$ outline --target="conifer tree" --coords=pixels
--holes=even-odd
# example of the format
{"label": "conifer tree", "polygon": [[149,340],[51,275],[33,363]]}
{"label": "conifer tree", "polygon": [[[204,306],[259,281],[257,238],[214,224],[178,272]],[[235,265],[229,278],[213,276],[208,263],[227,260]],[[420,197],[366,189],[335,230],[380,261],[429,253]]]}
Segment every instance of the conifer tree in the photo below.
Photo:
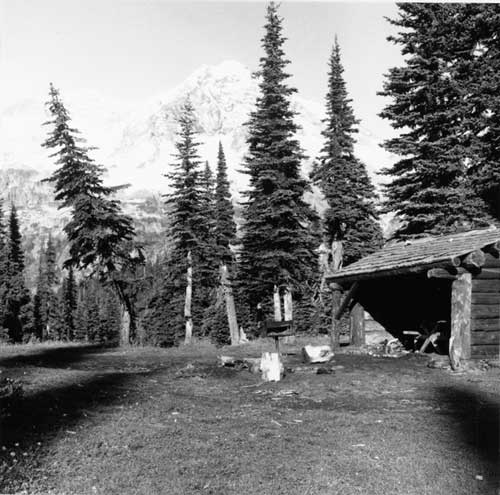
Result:
{"label": "conifer tree", "polygon": [[9,302],[9,294],[11,283],[11,272],[9,258],[9,252],[8,237],[6,231],[3,206],[3,203],[0,199],[0,340],[9,340],[9,330],[7,327],[7,321]]}
{"label": "conifer tree", "polygon": [[217,250],[217,256],[221,263],[230,266],[233,264],[233,255],[229,246],[235,243],[236,239],[236,224],[234,218],[234,210],[231,198],[227,173],[227,166],[223,147],[220,141],[219,146],[217,162],[217,169],[215,193],[215,242]]}
{"label": "conifer tree", "polygon": [[500,223],[500,148],[498,144],[500,137],[500,80],[498,76],[500,69],[500,45],[498,41],[498,35],[500,28],[500,4],[468,3],[457,6],[456,15],[450,18],[447,24],[448,49],[453,53],[453,65],[448,61],[448,65],[461,95],[461,111],[457,134],[460,136],[467,162],[467,175],[476,193],[483,199],[496,223]]}
{"label": "conifer tree", "polygon": [[289,76],[285,70],[288,63],[283,50],[282,20],[278,14],[278,6],[272,1],[267,8],[265,33],[261,43],[265,54],[260,60],[260,93],[248,124],[248,151],[244,160],[244,170],[249,176],[249,188],[245,193],[239,273],[238,277],[248,304],[254,311],[259,301],[266,306],[270,304],[275,284],[281,291],[290,286],[296,301],[305,296],[305,287],[312,278],[315,266],[314,255],[314,240],[309,230],[314,214],[304,200],[304,194],[308,189],[308,182],[301,176],[300,165],[304,156],[295,135],[298,128],[294,121],[294,113],[290,104],[290,97],[296,90],[288,86],[286,81]]}
{"label": "conifer tree", "polygon": [[122,303],[124,311],[129,314],[130,324],[128,330],[130,341],[135,341],[135,311],[127,290],[128,276],[133,274],[137,265],[143,261],[140,249],[134,249],[132,243],[135,233],[132,219],[122,212],[121,203],[111,196],[120,188],[110,188],[103,185],[102,175],[105,169],[95,164],[88,154],[91,148],[79,145],[84,142],[78,135],[78,131],[70,126],[70,117],[60,98],[58,91],[51,84],[50,91],[50,99],[47,105],[53,119],[44,124],[53,126],[48,138],[43,144],[44,147],[57,150],[50,156],[57,158],[58,169],[46,180],[54,184],[56,199],[61,202],[60,207],[71,207],[71,221],[63,228],[70,243],[69,259],[65,263],[66,267],[72,266],[81,270],[90,270],[91,274],[108,283],[112,284]]}
{"label": "conifer tree", "polygon": [[8,329],[10,337],[14,342],[21,342],[24,330],[28,330],[30,316],[27,307],[30,302],[30,295],[25,283],[24,262],[24,253],[22,247],[22,239],[16,207],[12,204],[8,222],[7,259],[8,266],[7,273],[7,291],[6,312],[4,326]]}
{"label": "conifer tree", "polygon": [[464,92],[457,80],[457,59],[465,55],[457,48],[455,19],[460,16],[464,7],[459,4],[398,4],[400,17],[389,22],[402,30],[388,39],[402,47],[402,52],[406,57],[404,66],[392,68],[388,74],[381,94],[392,99],[380,115],[392,121],[393,128],[401,129],[399,136],[385,142],[385,148],[401,157],[399,161],[384,172],[392,177],[386,189],[385,211],[394,211],[403,224],[395,235],[403,237],[420,235],[426,233],[436,234],[485,226],[491,221],[486,205],[471,187],[467,172],[467,155],[461,130],[464,120]]}
{"label": "conifer tree", "polygon": [[323,121],[325,127],[321,134],[325,140],[318,159],[314,164],[311,176],[313,181],[322,191],[328,204],[324,217],[324,224],[326,236],[329,241],[343,240],[344,265],[355,261],[379,248],[382,241],[382,233],[377,221],[377,216],[374,203],[376,195],[365,166],[354,154],[354,134],[358,132],[357,127],[358,121],[354,116],[343,75],[344,69],[341,62],[340,48],[336,38],[329,61],[328,92],[326,96],[326,117]]}
{"label": "conifer tree", "polygon": [[204,209],[214,200],[209,198],[210,182],[206,168],[203,181],[196,137],[194,111],[191,103],[187,101],[179,118],[179,129],[175,155],[176,163],[172,164],[173,171],[165,175],[171,183],[171,192],[165,195],[167,204],[170,208],[170,237],[172,241],[172,247],[165,264],[163,282],[151,299],[148,308],[148,315],[145,319],[148,333],[148,340],[158,345],[167,346],[177,344],[184,336],[184,303],[188,254],[191,256],[193,269],[193,287],[192,304],[194,328],[199,335],[203,314],[212,301],[212,295],[206,293],[214,288],[212,267],[213,257],[207,250],[211,247],[208,239],[211,235],[210,219]]}

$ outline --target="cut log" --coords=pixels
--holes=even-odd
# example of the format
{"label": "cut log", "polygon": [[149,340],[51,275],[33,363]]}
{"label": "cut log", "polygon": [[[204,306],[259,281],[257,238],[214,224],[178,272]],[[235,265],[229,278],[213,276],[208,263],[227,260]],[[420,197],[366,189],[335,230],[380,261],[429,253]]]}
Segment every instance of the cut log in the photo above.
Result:
{"label": "cut log", "polygon": [[193,326],[191,310],[192,298],[192,258],[191,253],[189,250],[187,257],[188,266],[186,275],[187,279],[184,314],[185,320],[185,338],[184,343],[187,344],[191,343],[192,338]]}
{"label": "cut log", "polygon": [[262,374],[262,380],[267,382],[268,381],[279,381],[283,374],[284,370],[283,365],[280,360],[278,353],[264,352],[262,355],[260,367]]}
{"label": "cut log", "polygon": [[486,319],[491,318],[495,319],[496,318],[500,318],[500,304],[472,304],[472,316],[476,318],[482,318]]}
{"label": "cut log", "polygon": [[240,334],[238,325],[231,281],[229,279],[227,267],[226,265],[221,265],[220,270],[221,283],[223,290],[225,302],[228,324],[230,335],[230,341],[231,345],[238,345],[240,342]]}
{"label": "cut log", "polygon": [[302,352],[304,363],[321,363],[330,361],[334,356],[330,346],[323,345],[319,346],[307,345],[302,348]]}
{"label": "cut log", "polygon": [[474,270],[479,271],[485,263],[486,259],[485,253],[480,250],[475,250],[467,255],[462,262],[462,266],[469,270]]}
{"label": "cut log", "polygon": [[458,370],[462,368],[465,360],[470,358],[471,336],[471,306],[472,284],[471,274],[466,273],[458,275],[458,278],[452,282],[451,321],[451,333],[449,343],[449,351],[450,363],[453,370]]}
{"label": "cut log", "polygon": [[449,270],[444,268],[433,268],[427,271],[427,276],[429,279],[431,278],[446,279],[453,280],[457,279],[458,269],[454,269],[450,268]]}
{"label": "cut log", "polygon": [[274,308],[274,320],[277,321],[282,321],[281,304],[279,290],[277,286],[274,286],[273,298]]}

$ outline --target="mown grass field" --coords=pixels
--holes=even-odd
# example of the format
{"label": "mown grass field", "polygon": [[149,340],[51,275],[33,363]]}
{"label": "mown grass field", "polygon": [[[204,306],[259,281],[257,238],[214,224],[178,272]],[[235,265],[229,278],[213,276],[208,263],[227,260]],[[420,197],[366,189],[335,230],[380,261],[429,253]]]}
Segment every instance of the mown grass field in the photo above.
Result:
{"label": "mown grass field", "polygon": [[[1,400],[0,493],[51,494],[214,494],[270,495],[393,494],[499,494],[499,444],[500,372],[498,368],[461,374],[426,367],[427,358],[408,355],[397,359],[342,354],[336,355],[334,373],[319,375],[303,369],[287,375],[280,383],[261,383],[259,375],[217,367],[217,354],[260,356],[261,350],[273,348],[271,343],[262,342],[233,349],[219,349],[202,344],[170,350],[154,349],[109,350],[83,346],[42,346],[4,347],[0,349],[0,378],[9,377],[23,382],[23,396]],[[299,364],[299,355],[287,357],[290,365]]]}

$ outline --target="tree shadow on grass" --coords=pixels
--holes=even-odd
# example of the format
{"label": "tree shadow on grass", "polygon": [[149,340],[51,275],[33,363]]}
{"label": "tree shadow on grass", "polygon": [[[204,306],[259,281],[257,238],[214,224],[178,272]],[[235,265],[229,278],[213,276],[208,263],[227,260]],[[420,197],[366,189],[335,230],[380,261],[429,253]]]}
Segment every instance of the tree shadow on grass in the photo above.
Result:
{"label": "tree shadow on grass", "polygon": [[0,357],[0,367],[11,368],[25,366],[54,367],[54,368],[65,367],[76,362],[82,361],[91,354],[105,353],[107,349],[99,345],[88,345],[82,345],[55,347],[51,347],[38,349],[33,352],[26,352],[26,348],[20,348],[19,354],[15,354],[8,356]]}
{"label": "tree shadow on grass", "polygon": [[446,407],[448,412],[452,417],[462,441],[474,448],[492,477],[491,482],[498,487],[500,482],[500,400],[495,400],[489,397],[484,393],[471,387],[461,387],[442,387],[438,390],[441,403]]}
{"label": "tree shadow on grass", "polygon": [[[85,418],[86,414],[99,407],[117,403],[124,404],[138,399],[130,383],[135,379],[149,376],[154,372],[143,372],[139,373],[103,373],[79,380],[69,384],[53,387],[19,397],[8,397],[0,399],[0,445],[4,447],[0,452],[0,492],[23,480],[25,470],[22,460],[12,469],[6,469],[13,464],[9,454],[13,446],[18,445],[18,451],[36,450],[38,442],[42,442],[45,449],[62,429],[76,428]],[[37,454],[39,462],[44,456]],[[126,390],[127,394],[126,400],[123,396]]]}

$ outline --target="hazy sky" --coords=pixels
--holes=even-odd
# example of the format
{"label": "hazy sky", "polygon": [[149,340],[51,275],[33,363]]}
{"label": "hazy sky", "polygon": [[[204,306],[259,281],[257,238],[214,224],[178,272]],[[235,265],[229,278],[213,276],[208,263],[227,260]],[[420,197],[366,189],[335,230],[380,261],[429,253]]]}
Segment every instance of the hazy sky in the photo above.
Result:
{"label": "hazy sky", "polygon": [[[163,0],[82,0],[0,0],[0,80],[2,97],[13,101],[37,93],[51,81],[64,90],[93,89],[116,98],[134,101],[150,98],[175,86],[202,64],[216,64],[227,59],[234,59],[255,70],[262,52],[260,42],[263,32],[265,2],[175,2]],[[395,17],[397,9],[393,3],[327,2],[285,2],[281,6],[280,12],[284,19],[284,32],[288,39],[285,50],[291,62],[289,70],[293,75],[293,83],[304,98],[322,101],[326,90],[327,59],[336,33],[341,45],[346,78],[356,113],[372,131],[383,136],[388,132],[388,124],[375,116],[383,106],[383,99],[375,95],[382,87],[383,75],[389,67],[402,63],[399,49],[385,40],[393,30],[383,16]]]}

